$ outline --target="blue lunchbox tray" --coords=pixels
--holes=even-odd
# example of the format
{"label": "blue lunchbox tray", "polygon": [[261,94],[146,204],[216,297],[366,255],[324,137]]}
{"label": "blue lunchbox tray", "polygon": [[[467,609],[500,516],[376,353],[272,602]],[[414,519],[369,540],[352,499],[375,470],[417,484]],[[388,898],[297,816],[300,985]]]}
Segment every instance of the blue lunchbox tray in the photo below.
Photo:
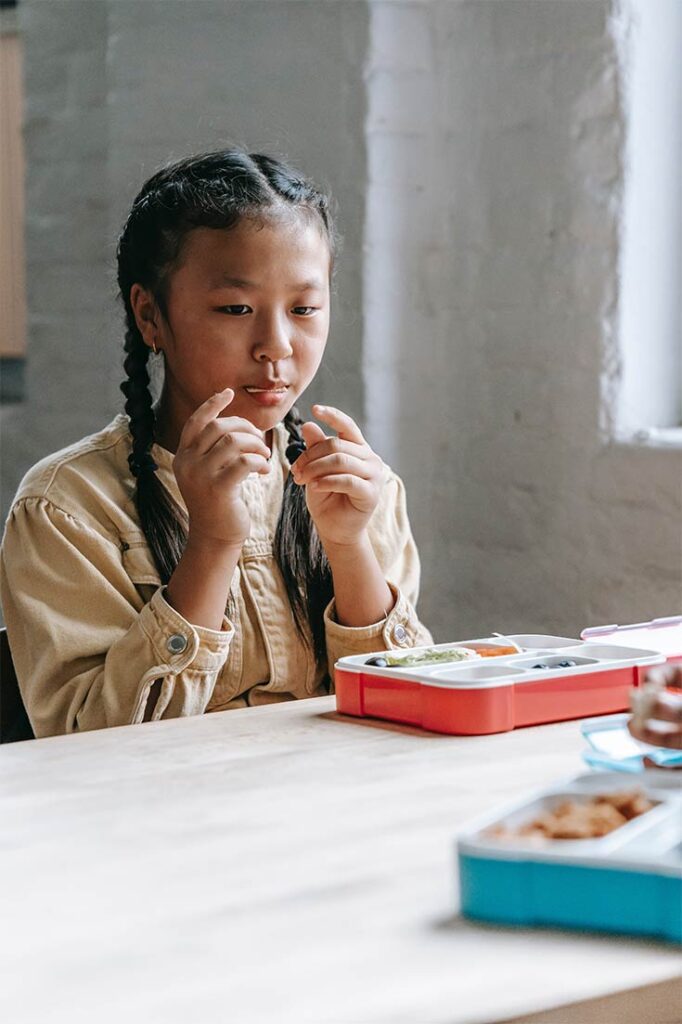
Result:
{"label": "blue lunchbox tray", "polygon": [[[631,783],[615,772],[592,772],[534,793],[477,821],[457,841],[462,914],[474,919],[520,926],[548,926],[652,936],[682,944],[682,795],[679,778],[662,778],[659,771],[652,780],[647,771]],[[566,798],[579,800],[602,793],[611,793],[640,788],[656,806],[607,835],[596,839],[534,839],[526,837],[501,840],[487,833],[498,826],[517,827]]]}
{"label": "blue lunchbox tray", "polygon": [[[590,745],[590,749],[583,753],[583,760],[593,768],[612,770],[622,772],[643,772],[648,768],[659,767],[665,769],[682,767],[682,750],[669,749],[654,746],[637,741],[630,734],[627,727],[631,716],[628,713],[608,716],[601,716],[584,720],[581,724],[581,732]],[[677,780],[682,788],[682,774]]]}

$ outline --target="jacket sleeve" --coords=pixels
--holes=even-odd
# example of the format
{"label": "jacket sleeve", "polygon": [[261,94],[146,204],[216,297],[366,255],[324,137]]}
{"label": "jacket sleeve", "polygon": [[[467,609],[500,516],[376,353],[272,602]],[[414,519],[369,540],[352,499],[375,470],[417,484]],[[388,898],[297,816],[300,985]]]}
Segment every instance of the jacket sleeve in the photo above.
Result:
{"label": "jacket sleeve", "polygon": [[219,632],[190,624],[166,602],[160,587],[145,604],[124,568],[120,544],[43,498],[25,498],[14,506],[7,521],[0,557],[0,583],[3,609],[18,682],[31,724],[37,737],[136,723],[145,720],[201,714],[209,701],[217,677],[228,656],[234,630],[226,618]]}
{"label": "jacket sleeve", "polygon": [[398,648],[409,648],[433,643],[431,632],[420,622],[415,608],[419,592],[420,566],[417,548],[412,535],[407,512],[404,484],[398,476],[386,466],[386,477],[380,502],[370,522],[368,530],[373,549],[393,595],[394,603],[386,618],[377,623],[362,627],[346,627],[336,621],[334,600],[324,612],[329,673],[332,679],[335,661],[344,656]]}

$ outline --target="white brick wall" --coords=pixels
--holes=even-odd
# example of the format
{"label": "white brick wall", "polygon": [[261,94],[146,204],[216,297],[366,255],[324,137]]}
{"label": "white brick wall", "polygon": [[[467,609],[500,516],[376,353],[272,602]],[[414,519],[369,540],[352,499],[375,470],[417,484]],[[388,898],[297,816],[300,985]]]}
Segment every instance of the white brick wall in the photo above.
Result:
{"label": "white brick wall", "polygon": [[608,2],[522,2],[372,3],[367,142],[369,167],[365,272],[367,425],[370,438],[406,479],[415,530],[423,556],[423,614],[441,640],[502,630],[553,630],[570,635],[589,624],[634,621],[679,610],[682,605],[682,453],[615,447],[605,438],[618,371],[618,263],[625,115],[621,90],[622,60]]}
{"label": "white brick wall", "polygon": [[663,615],[680,606],[682,585],[680,453],[622,448],[604,441],[618,368],[618,262],[624,133],[621,52],[610,23],[611,3],[601,0],[490,0],[486,2],[370,2],[167,0],[21,0],[26,50],[27,229],[30,323],[29,399],[3,411],[2,509],[5,513],[20,476],[39,457],[101,425],[121,406],[121,318],[114,294],[114,244],[129,202],[142,180],[161,160],[231,140],[282,151],[332,188],[338,198],[345,241],[333,335],[315,396],[363,412],[371,441],[406,479],[413,523],[423,556],[423,614],[441,639],[505,629],[576,631],[584,625]]}
{"label": "white brick wall", "polygon": [[27,402],[2,409],[3,455],[0,482],[3,521],[21,476],[38,458],[104,425],[122,406],[122,315],[115,293],[115,242],[136,191],[157,165],[171,158],[233,142],[281,153],[331,190],[338,202],[345,247],[338,266],[338,291],[327,358],[315,399],[339,404],[359,416],[363,406],[361,373],[363,184],[365,175],[363,67],[366,55],[368,14],[365,4],[212,0],[22,0],[19,11],[24,38],[26,75],[27,249],[30,324]]}
{"label": "white brick wall", "polygon": [[88,432],[102,422],[104,382],[116,359],[102,343],[111,309],[107,272],[106,173],[107,134],[105,117],[106,5],[77,0],[56,4],[28,2],[17,8],[24,47],[26,192],[26,234],[28,306],[27,401],[3,409],[1,428],[3,454],[0,477],[3,519],[22,473],[38,458]]}

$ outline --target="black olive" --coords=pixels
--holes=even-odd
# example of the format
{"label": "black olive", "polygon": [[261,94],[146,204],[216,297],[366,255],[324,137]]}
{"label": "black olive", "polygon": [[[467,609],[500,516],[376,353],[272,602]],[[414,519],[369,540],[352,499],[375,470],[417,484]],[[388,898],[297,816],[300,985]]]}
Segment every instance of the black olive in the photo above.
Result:
{"label": "black olive", "polygon": [[382,657],[373,657],[366,660],[365,664],[377,667],[387,667],[388,665],[386,658]]}

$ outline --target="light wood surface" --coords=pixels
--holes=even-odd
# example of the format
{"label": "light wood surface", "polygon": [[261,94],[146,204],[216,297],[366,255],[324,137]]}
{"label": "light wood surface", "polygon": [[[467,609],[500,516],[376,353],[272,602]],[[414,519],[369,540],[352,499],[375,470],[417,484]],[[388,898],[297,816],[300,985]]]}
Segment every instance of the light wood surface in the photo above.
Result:
{"label": "light wood surface", "polygon": [[[567,723],[478,738],[440,737],[382,723],[338,717],[332,697],[0,747],[0,960],[2,1019],[13,1024],[139,1022],[158,1024],[268,1021],[325,1024],[476,1024],[512,1018],[562,1021],[561,1015],[530,1017],[568,1003],[617,997],[627,989],[646,988],[679,976],[680,951],[663,943],[594,935],[479,926],[458,917],[454,844],[458,829],[482,811],[533,787],[583,770],[578,724]],[[639,1014],[643,1024],[667,1021],[665,1004],[651,987],[650,1013]],[[616,1009],[611,1019],[606,999],[600,1024],[626,1020]]]}

